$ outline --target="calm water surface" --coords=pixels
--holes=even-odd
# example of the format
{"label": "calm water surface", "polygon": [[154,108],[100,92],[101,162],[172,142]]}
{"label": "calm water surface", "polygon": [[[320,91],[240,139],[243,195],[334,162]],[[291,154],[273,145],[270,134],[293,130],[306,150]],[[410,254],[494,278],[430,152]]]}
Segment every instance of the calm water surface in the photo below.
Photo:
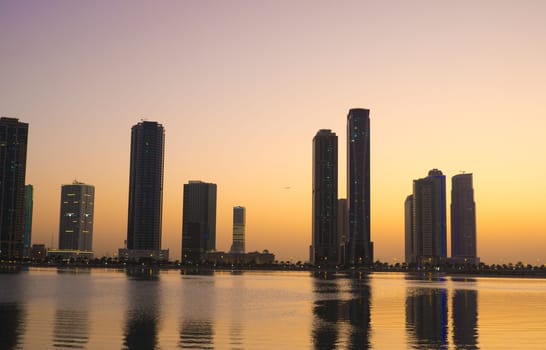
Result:
{"label": "calm water surface", "polygon": [[413,278],[408,274],[375,274],[350,277],[326,275],[316,276],[308,272],[218,272],[208,275],[184,275],[174,270],[155,273],[147,269],[130,273],[112,270],[76,270],[33,269],[25,272],[0,275],[0,349],[333,349],[403,349],[408,348],[485,349],[546,349],[546,279],[489,278],[459,279],[449,277],[429,279]]}

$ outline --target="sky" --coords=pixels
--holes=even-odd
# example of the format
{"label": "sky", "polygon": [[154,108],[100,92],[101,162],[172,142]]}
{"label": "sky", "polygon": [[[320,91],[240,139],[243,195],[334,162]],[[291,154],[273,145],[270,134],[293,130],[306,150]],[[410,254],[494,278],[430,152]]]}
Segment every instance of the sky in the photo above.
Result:
{"label": "sky", "polygon": [[311,236],[312,138],[319,129],[332,129],[339,137],[339,198],[346,196],[346,115],[350,108],[370,108],[371,130],[371,190],[372,232],[376,259],[393,263],[404,261],[404,200],[412,191],[412,180],[425,177],[430,169],[438,168],[447,176],[448,208],[452,176],[462,172],[473,173],[477,218],[478,254],[486,264],[523,261],[534,264],[546,263],[546,39],[546,1],[340,1],[304,0],[158,1],[126,0],[62,1],[0,0],[0,114],[30,123],[26,182],[34,185],[33,242],[57,247],[61,185],[77,180],[96,186],[94,248],[97,256],[116,254],[126,238],[130,141],[130,127],[143,119],[158,121],[166,128],[163,218],[163,248],[170,249],[172,258],[180,258],[183,187],[190,179],[217,183],[217,250],[229,250],[232,237],[232,206],[247,207],[247,251],[269,249],[280,260],[307,261]]}

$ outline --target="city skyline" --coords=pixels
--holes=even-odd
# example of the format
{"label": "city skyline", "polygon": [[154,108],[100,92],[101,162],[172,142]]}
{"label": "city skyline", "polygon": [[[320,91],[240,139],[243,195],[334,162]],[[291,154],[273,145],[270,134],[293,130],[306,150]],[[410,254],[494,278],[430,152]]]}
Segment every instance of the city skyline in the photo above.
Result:
{"label": "city skyline", "polygon": [[[465,171],[474,173],[478,254],[484,263],[523,262],[535,264],[545,263],[546,205],[546,168],[542,161],[546,140],[541,136],[546,127],[544,95],[546,84],[545,3],[533,0],[520,7],[506,1],[485,1],[478,3],[467,1],[450,4],[431,1],[379,3],[348,1],[342,6],[320,1],[212,4],[191,2],[78,4],[4,1],[0,5],[1,47],[0,116],[12,116],[30,125],[26,183],[35,185],[32,242],[49,244],[58,231],[58,185],[67,178],[83,178],[99,190],[95,208],[94,247],[97,255],[114,255],[126,238],[130,134],[126,130],[141,118],[159,121],[166,128],[163,241],[175,259],[180,256],[182,185],[190,179],[201,179],[218,184],[217,250],[229,250],[232,238],[232,207],[242,202],[252,213],[247,219],[247,251],[269,249],[281,260],[307,260],[311,229],[311,177],[310,140],[316,131],[327,127],[338,134],[340,145],[346,144],[346,110],[357,107],[371,109],[371,229],[375,259],[392,262],[404,261],[404,198],[411,190],[411,181],[435,166],[451,176]],[[339,147],[339,179],[346,179],[346,149]],[[339,181],[338,198],[346,198],[346,182]]]}

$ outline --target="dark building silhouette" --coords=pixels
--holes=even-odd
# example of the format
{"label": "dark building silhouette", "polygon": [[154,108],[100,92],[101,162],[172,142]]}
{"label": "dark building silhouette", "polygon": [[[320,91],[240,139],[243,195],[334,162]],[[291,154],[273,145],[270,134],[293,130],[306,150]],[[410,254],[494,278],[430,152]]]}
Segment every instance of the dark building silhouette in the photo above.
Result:
{"label": "dark building silhouette", "polygon": [[162,252],[161,248],[162,230],[162,204],[164,160],[164,129],[161,124],[151,121],[142,121],[132,127],[131,145],[130,175],[127,238],[125,253],[120,250],[120,257],[138,257],[151,256],[157,259],[168,259],[168,251]]}
{"label": "dark building silhouette", "polygon": [[246,208],[239,206],[233,207],[233,240],[230,252],[240,254],[245,253],[245,236],[246,214]]}
{"label": "dark building silhouette", "polygon": [[422,179],[414,180],[413,187],[413,238],[414,260],[410,262],[420,265],[440,265],[446,263],[446,252],[447,248],[446,235],[446,200],[445,177],[440,170],[434,169],[429,171],[428,176]]}
{"label": "dark building silhouette", "polygon": [[204,253],[216,250],[216,214],[217,188],[216,184],[190,180],[188,184],[184,184],[183,213],[182,242],[182,261],[187,262],[198,262],[204,259]]}
{"label": "dark building silhouette", "polygon": [[323,264],[338,264],[338,258],[337,210],[338,190],[338,136],[330,130],[323,129],[318,131],[313,140],[313,163],[312,194],[313,198],[312,209],[313,216],[312,223],[312,250],[311,263],[316,265]]}
{"label": "dark building silhouette", "polygon": [[415,261],[414,254],[414,250],[413,243],[414,245],[413,225],[413,195],[409,195],[406,199],[404,205],[405,230],[405,263],[409,264]]}
{"label": "dark building silhouette", "polygon": [[25,230],[25,184],[28,131],[28,124],[20,122],[18,119],[2,117],[0,120],[0,257],[5,258],[15,258],[22,257],[24,252]]}
{"label": "dark building silhouette", "polygon": [[348,213],[347,199],[338,199],[337,212],[337,224],[338,246],[338,252],[339,260],[340,264],[345,264],[346,261],[345,256],[345,248],[348,238],[348,224],[349,220]]}
{"label": "dark building silhouette", "polygon": [[425,349],[440,349],[447,348],[448,321],[447,316],[447,290],[443,289],[421,288],[413,290],[409,290],[406,299],[406,328],[413,344],[412,348]]}
{"label": "dark building silhouette", "polygon": [[477,306],[478,302],[478,290],[455,290],[452,299],[453,339],[456,349],[478,349],[478,310]]}
{"label": "dark building silhouette", "polygon": [[451,250],[452,262],[456,263],[479,264],[479,258],[477,257],[476,234],[476,217],[472,174],[460,174],[452,177],[451,208]]}
{"label": "dark building silhouette", "polygon": [[370,122],[368,109],[351,109],[348,114],[347,129],[347,194],[349,217],[349,235],[346,254],[347,262],[352,265],[369,265],[373,264],[373,243],[371,239],[370,192]]}
{"label": "dark building silhouette", "polygon": [[32,230],[33,208],[33,185],[26,185],[25,188],[25,228],[24,249],[23,256],[27,257],[30,256],[31,243],[32,239]]}
{"label": "dark building silhouette", "polygon": [[71,184],[66,184],[61,186],[60,220],[59,229],[59,250],[88,252],[92,252],[94,213],[94,200],[95,190],[94,186],[75,181]]}

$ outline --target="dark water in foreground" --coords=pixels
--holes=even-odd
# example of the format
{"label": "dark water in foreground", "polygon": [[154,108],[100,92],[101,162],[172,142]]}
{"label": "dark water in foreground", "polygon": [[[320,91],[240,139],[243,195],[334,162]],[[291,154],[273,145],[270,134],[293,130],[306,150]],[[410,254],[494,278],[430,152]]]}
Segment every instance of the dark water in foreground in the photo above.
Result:
{"label": "dark water in foreground", "polygon": [[324,349],[368,348],[381,349],[430,348],[463,349],[546,349],[546,279],[488,278],[460,280],[449,277],[431,280],[413,279],[409,275],[377,273],[349,278],[338,276],[315,277],[310,272],[251,272],[237,273],[223,272],[205,276],[181,275],[179,271],[163,271],[158,275],[146,270],[133,274],[111,270],[76,270],[33,269],[16,274],[0,274],[0,349]]}

